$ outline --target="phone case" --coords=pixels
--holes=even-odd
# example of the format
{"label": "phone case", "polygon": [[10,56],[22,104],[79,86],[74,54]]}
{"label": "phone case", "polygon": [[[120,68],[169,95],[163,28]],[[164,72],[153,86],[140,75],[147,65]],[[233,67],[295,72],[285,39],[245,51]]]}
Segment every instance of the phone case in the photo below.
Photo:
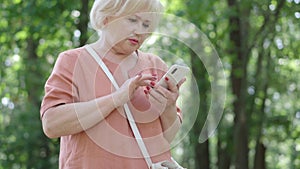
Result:
{"label": "phone case", "polygon": [[167,88],[167,83],[166,85],[165,77],[168,77],[169,81],[172,83],[177,85],[179,82],[181,80],[187,75],[190,70],[187,66],[183,66],[175,64],[176,65],[172,65],[167,72],[160,80],[158,83],[160,85],[166,88]]}

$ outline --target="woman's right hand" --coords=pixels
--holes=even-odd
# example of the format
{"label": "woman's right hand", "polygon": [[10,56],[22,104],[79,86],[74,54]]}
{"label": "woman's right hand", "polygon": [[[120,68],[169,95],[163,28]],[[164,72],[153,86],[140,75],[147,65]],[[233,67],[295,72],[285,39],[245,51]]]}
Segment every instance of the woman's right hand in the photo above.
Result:
{"label": "woman's right hand", "polygon": [[151,75],[137,75],[137,76],[127,80],[119,89],[110,95],[108,95],[85,102],[80,102],[74,103],[64,104],[50,108],[45,112],[42,118],[43,125],[43,129],[46,135],[51,138],[55,138],[67,135],[70,135],[78,133],[90,128],[102,121],[105,118],[117,107],[123,106],[127,102],[132,98],[134,93],[138,87],[143,86],[148,86],[152,81],[156,80],[156,77]]}
{"label": "woman's right hand", "polygon": [[145,74],[138,74],[138,75],[125,81],[123,85],[116,91],[113,93],[113,97],[116,108],[117,107],[124,105],[127,102],[133,97],[134,93],[139,87],[144,86],[151,86],[150,82],[157,80],[157,78],[155,75]]}

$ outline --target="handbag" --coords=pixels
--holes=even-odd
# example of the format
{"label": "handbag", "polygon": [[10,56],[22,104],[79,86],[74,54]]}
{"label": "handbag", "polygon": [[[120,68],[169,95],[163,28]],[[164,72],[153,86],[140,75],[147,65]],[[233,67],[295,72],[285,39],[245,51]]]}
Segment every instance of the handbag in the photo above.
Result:
{"label": "handbag", "polygon": [[[155,163],[153,163],[143,140],[137,127],[131,112],[127,103],[126,102],[123,106],[131,128],[133,132],[133,134],[141,152],[147,164],[149,169],[185,169],[179,165],[172,157],[171,160],[173,161],[168,161],[168,160]],[[105,64],[95,51],[94,52],[93,48],[86,44],[85,48],[88,52],[94,59],[99,65],[105,73],[107,77],[108,77],[115,88],[116,90],[120,88],[119,87],[116,81],[111,73]]]}

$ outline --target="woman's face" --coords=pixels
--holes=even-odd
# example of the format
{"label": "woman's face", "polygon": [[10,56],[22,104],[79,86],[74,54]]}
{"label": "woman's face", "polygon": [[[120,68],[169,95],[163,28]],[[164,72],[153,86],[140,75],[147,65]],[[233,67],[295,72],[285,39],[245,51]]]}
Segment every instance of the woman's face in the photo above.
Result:
{"label": "woman's face", "polygon": [[109,46],[111,46],[113,51],[114,52],[118,54],[130,54],[140,48],[140,47],[148,36],[151,34],[151,30],[153,30],[152,14],[146,13],[138,13],[136,14],[119,17],[112,17],[107,19],[105,24],[106,24],[104,29],[103,30],[103,34]]}

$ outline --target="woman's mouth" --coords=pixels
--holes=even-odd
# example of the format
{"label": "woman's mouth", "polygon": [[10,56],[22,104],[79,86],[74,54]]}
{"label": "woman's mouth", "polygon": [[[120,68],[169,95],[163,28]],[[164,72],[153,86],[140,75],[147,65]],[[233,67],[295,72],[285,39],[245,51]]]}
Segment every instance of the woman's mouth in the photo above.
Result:
{"label": "woman's mouth", "polygon": [[140,42],[136,39],[130,38],[132,39],[128,39],[130,43],[134,45],[138,45],[139,43]]}

